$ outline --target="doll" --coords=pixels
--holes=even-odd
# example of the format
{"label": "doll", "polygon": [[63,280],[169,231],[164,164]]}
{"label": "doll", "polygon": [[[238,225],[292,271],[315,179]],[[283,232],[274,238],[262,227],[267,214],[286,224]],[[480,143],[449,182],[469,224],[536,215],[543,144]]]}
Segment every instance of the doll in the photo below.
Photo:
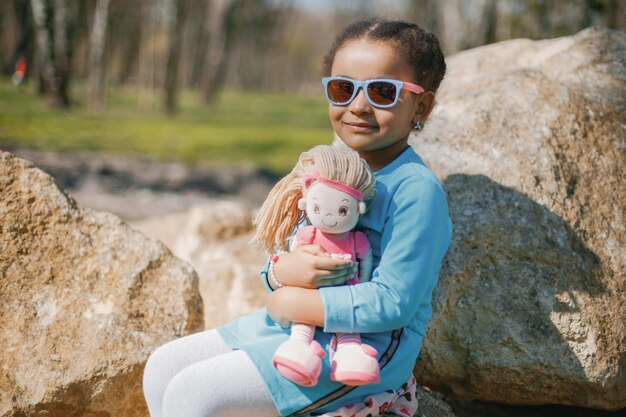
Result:
{"label": "doll", "polygon": [[[277,249],[287,251],[288,239],[294,230],[306,220],[310,225],[298,229],[292,239],[289,249],[308,244],[319,244],[330,256],[350,259],[359,265],[354,278],[345,283],[351,285],[368,280],[372,270],[372,253],[366,235],[362,232],[353,230],[359,218],[366,210],[365,200],[371,200],[376,196],[375,180],[366,162],[354,151],[321,144],[303,153],[294,169],[273,188],[255,220],[257,227],[252,243],[271,253]],[[321,360],[325,355],[324,350],[314,339],[315,326],[301,323],[292,323],[290,338],[278,347],[273,358],[273,365],[283,376],[295,383],[305,386],[315,386],[321,370]],[[336,334],[336,348],[331,351],[331,380],[354,386],[378,382],[380,378],[376,349],[361,342],[359,334]],[[268,273],[272,274],[272,259]]]}

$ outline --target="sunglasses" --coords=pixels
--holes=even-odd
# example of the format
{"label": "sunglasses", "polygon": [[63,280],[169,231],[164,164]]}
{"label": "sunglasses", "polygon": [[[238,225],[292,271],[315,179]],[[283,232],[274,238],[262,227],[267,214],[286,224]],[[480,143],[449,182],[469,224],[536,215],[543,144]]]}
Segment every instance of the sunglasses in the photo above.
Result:
{"label": "sunglasses", "polygon": [[421,86],[406,82],[390,79],[372,79],[363,81],[359,81],[344,77],[323,77],[322,81],[327,99],[331,104],[339,106],[345,106],[351,103],[357,95],[360,88],[363,90],[368,101],[372,106],[379,108],[389,108],[395,106],[398,102],[401,90],[405,89],[414,93],[419,94],[425,91]]}

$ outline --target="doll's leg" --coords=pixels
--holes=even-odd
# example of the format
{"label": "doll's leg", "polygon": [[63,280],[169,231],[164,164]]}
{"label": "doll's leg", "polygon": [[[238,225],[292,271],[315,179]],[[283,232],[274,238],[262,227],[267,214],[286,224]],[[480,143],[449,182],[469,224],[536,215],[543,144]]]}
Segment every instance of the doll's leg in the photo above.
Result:
{"label": "doll's leg", "polygon": [[148,359],[144,370],[143,381],[144,394],[151,417],[162,417],[161,409],[165,390],[174,376],[184,369],[198,362],[226,353],[233,352],[222,339],[217,330],[213,329],[177,339],[163,345],[154,351]]}
{"label": "doll's leg", "polygon": [[359,334],[337,333],[337,344],[335,352],[331,358],[331,370],[330,379],[351,386],[358,386],[372,383],[376,383],[380,381],[380,368],[376,357],[377,353],[375,349],[367,344],[363,344]]}
{"label": "doll's leg", "polygon": [[319,343],[313,340],[315,327],[310,325],[299,323],[292,323],[290,338],[279,346],[274,355],[273,360],[273,365],[284,377],[297,384],[304,386],[315,386],[322,368],[321,359],[325,354]]}
{"label": "doll's leg", "polygon": [[186,368],[177,374],[168,385],[164,395],[162,417],[239,417],[243,416],[266,417],[278,417],[279,414],[265,385],[262,377],[248,355],[243,350],[237,350],[197,363]]}

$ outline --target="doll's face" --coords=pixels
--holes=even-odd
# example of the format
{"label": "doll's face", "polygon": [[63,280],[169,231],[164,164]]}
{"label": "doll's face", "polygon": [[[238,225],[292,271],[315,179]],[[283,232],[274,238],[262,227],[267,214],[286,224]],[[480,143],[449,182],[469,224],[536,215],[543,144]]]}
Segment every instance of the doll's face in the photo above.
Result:
{"label": "doll's face", "polygon": [[359,218],[359,203],[357,199],[351,195],[331,187],[323,183],[317,182],[308,189],[306,195],[306,213],[312,225],[317,228],[326,233],[337,234],[347,232],[353,229],[356,225]]}

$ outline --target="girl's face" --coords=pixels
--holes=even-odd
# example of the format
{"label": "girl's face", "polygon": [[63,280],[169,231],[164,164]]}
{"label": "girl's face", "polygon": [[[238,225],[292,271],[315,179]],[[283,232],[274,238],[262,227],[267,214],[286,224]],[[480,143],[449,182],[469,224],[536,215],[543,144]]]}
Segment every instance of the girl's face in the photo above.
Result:
{"label": "girl's face", "polygon": [[[345,144],[357,151],[375,171],[390,162],[406,148],[408,138],[415,120],[425,121],[423,97],[433,93],[415,94],[403,89],[398,102],[393,108],[382,109],[374,107],[368,102],[361,88],[353,101],[345,106],[329,105],[329,115],[332,127]],[[357,80],[366,80],[376,78],[388,78],[415,83],[419,80],[413,80],[411,68],[395,54],[391,45],[386,42],[360,39],[349,42],[336,52],[331,69],[331,75],[348,77]]]}

